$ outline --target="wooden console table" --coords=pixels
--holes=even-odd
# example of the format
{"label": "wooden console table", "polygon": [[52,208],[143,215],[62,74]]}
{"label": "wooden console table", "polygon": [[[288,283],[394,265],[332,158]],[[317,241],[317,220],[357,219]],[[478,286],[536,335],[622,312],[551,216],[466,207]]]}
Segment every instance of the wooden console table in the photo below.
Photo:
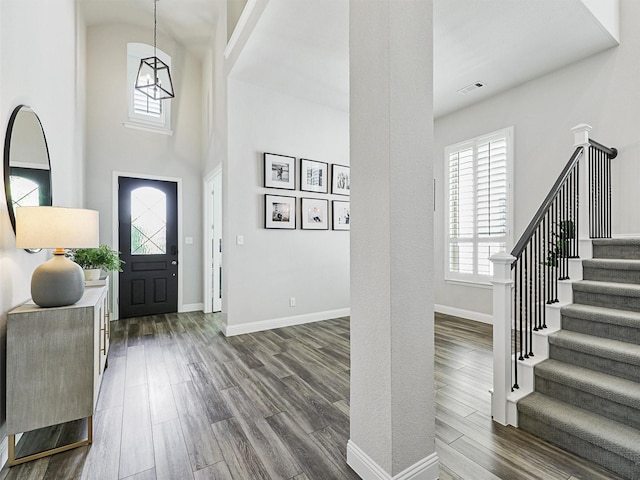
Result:
{"label": "wooden console table", "polygon": [[[87,287],[81,300],[73,305],[63,307],[43,308],[31,303],[27,303],[9,312],[7,322],[7,417],[6,421],[9,447],[9,466],[15,465],[92,443],[92,421],[108,353],[109,331],[108,285]],[[88,419],[87,439],[28,456],[15,459],[15,435],[21,433],[84,418]]]}

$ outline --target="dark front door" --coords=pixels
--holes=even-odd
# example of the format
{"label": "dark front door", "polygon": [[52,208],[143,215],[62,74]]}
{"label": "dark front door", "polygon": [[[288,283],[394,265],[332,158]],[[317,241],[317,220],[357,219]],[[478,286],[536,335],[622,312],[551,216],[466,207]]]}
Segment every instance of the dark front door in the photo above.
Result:
{"label": "dark front door", "polygon": [[119,277],[119,314],[120,318],[173,312],[177,312],[178,284],[178,243],[177,220],[177,182],[119,177],[118,207],[119,211],[119,247],[124,265]]}

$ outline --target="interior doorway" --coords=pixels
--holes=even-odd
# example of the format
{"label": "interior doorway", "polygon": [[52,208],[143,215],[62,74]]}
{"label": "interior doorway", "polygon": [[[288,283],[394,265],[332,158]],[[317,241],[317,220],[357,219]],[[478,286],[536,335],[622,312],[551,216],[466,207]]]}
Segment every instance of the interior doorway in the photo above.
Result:
{"label": "interior doorway", "polygon": [[222,259],[222,171],[219,166],[205,180],[205,204],[204,208],[205,216],[204,220],[205,232],[205,266],[204,270],[205,300],[205,313],[218,312],[222,311],[222,283],[223,279],[222,272],[223,268]]}

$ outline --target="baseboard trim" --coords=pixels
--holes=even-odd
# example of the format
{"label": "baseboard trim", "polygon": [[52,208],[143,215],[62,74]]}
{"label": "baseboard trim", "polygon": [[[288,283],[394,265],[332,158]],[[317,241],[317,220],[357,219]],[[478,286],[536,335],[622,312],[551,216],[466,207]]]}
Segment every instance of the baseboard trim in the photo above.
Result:
{"label": "baseboard trim", "polygon": [[482,313],[439,304],[434,304],[434,310],[439,313],[455,316],[488,324],[493,324],[493,319],[492,315]]}
{"label": "baseboard trim", "polygon": [[388,473],[374,461],[351,440],[349,440],[347,446],[347,464],[364,480],[437,480],[439,476],[439,462],[437,454],[435,452],[419,461],[414,464],[393,477]]}
{"label": "baseboard trim", "polygon": [[348,316],[350,315],[350,308],[343,308],[334,310],[318,312],[300,315],[246,323],[237,325],[228,325],[224,322],[221,329],[226,337],[232,336],[291,326]]}
{"label": "baseboard trim", "polygon": [[182,308],[179,313],[184,313],[198,311],[204,311],[204,304],[202,303],[195,303],[191,304],[183,304]]}

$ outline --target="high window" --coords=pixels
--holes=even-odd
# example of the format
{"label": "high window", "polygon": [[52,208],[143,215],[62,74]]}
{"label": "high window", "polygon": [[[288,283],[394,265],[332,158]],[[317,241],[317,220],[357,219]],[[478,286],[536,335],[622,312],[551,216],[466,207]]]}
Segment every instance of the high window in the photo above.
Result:
{"label": "high window", "polygon": [[513,127],[498,131],[445,148],[445,166],[447,190],[447,198],[445,232],[445,279],[480,283],[488,283],[493,272],[489,257],[507,248],[511,243],[511,212],[510,189],[513,159]]}
{"label": "high window", "polygon": [[[128,120],[125,126],[149,129],[160,133],[171,134],[170,114],[171,104],[170,99],[160,100],[152,99],[140,91],[134,88],[141,59],[153,56],[154,52],[153,46],[140,43],[127,43],[127,86]],[[171,66],[171,57],[157,48],[156,55],[169,66]]]}

